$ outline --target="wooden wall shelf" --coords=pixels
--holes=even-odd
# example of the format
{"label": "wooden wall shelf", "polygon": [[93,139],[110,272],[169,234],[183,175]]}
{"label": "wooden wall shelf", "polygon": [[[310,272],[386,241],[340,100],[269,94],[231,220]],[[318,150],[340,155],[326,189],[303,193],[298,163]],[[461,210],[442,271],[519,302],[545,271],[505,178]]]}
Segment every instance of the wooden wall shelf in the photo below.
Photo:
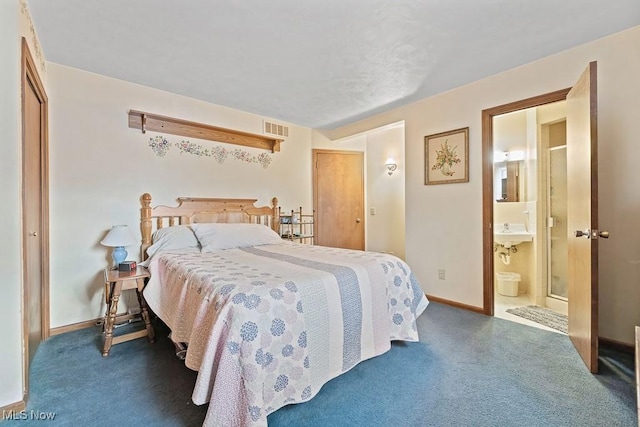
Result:
{"label": "wooden wall shelf", "polygon": [[283,140],[278,138],[262,135],[248,133],[214,126],[200,123],[183,120],[135,110],[129,110],[129,127],[139,129],[144,133],[148,130],[182,136],[233,144],[268,150],[272,152],[280,151],[280,144]]}

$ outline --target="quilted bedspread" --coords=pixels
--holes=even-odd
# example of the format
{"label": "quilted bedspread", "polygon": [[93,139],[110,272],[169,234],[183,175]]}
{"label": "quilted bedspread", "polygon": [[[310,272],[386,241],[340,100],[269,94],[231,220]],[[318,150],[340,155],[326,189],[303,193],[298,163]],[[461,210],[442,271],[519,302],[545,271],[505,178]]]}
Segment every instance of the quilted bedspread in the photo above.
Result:
{"label": "quilted bedspread", "polygon": [[164,252],[150,261],[151,278],[144,292],[148,305],[171,328],[173,341],[189,343],[185,364],[198,373],[192,399],[195,404],[210,402],[204,426],[266,426],[268,414],[288,404],[303,402],[312,398],[326,382],[347,371],[361,361],[389,351],[391,340],[418,341],[416,319],[427,306],[428,301],[407,264],[392,255],[283,242],[282,244],[257,246],[204,253],[195,250]]}

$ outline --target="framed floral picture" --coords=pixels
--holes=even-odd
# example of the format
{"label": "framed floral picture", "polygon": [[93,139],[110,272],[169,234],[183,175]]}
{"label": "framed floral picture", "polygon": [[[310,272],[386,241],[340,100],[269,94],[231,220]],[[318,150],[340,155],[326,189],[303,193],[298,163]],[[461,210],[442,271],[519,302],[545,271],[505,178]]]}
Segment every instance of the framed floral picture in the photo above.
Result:
{"label": "framed floral picture", "polygon": [[425,185],[469,182],[468,153],[468,142],[469,128],[468,127],[426,136],[425,137]]}

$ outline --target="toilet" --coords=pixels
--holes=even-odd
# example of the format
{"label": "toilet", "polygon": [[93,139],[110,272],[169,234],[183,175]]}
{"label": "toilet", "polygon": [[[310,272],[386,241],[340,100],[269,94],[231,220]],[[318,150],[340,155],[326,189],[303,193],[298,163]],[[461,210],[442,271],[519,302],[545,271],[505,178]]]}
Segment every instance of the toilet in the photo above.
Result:
{"label": "toilet", "polygon": [[509,296],[518,296],[518,291],[519,285],[521,278],[520,274],[513,272],[496,272],[497,284],[497,291],[500,295]]}

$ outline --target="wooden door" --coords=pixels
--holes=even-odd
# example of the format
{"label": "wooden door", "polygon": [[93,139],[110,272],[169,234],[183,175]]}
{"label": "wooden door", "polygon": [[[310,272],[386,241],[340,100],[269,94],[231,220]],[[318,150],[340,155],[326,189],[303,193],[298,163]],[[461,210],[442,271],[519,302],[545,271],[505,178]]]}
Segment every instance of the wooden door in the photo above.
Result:
{"label": "wooden door", "polygon": [[47,338],[49,333],[48,308],[48,190],[47,97],[25,40],[23,38],[22,59],[22,164],[22,185],[23,189],[22,200],[23,223],[22,230],[23,252],[23,322],[25,355],[25,393],[28,385],[28,369],[39,345],[40,341]]}
{"label": "wooden door", "polygon": [[567,95],[567,197],[568,251],[568,331],[569,337],[590,371],[596,374],[598,369],[598,236],[598,192],[597,123],[597,71],[596,62],[591,62]]}
{"label": "wooden door", "polygon": [[364,220],[364,157],[363,152],[323,150],[313,150],[314,208],[316,212],[315,235],[315,243],[319,245],[343,248],[364,250],[365,243]]}

